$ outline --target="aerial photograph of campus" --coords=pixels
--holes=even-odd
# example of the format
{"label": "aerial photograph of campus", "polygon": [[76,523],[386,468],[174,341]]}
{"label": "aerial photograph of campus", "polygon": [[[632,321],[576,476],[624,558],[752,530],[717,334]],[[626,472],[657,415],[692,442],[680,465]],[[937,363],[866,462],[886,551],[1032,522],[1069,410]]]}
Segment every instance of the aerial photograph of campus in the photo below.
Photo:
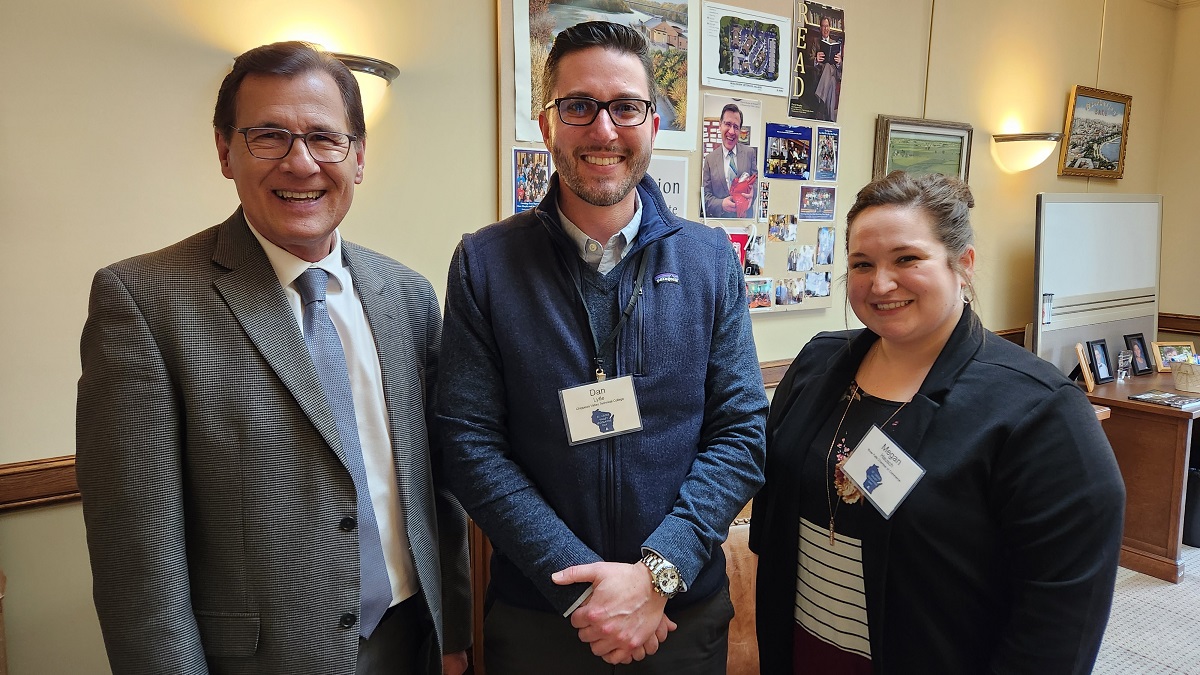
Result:
{"label": "aerial photograph of campus", "polygon": [[1079,95],[1076,100],[1074,114],[1066,144],[1064,167],[1069,168],[1113,171],[1119,169],[1122,131],[1126,104]]}
{"label": "aerial photograph of campus", "polygon": [[779,78],[779,50],[780,38],[778,25],[732,16],[722,16],[720,22],[719,73],[774,82]]}

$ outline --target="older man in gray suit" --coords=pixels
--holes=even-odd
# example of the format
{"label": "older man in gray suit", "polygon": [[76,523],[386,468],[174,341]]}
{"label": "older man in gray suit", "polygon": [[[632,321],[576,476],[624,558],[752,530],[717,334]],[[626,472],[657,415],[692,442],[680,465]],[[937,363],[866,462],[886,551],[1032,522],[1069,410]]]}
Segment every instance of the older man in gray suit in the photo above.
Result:
{"label": "older man in gray suit", "polygon": [[438,302],[427,280],[395,261],[341,239],[338,229],[363,174],[365,125],[357,83],[342,63],[304,43],[276,43],[241,54],[221,86],[214,117],[215,139],[223,174],[234,181],[242,205],[228,220],[168,248],[111,265],[95,274],[83,337],[77,423],[77,466],[94,577],[94,598],[114,673],[462,673],[470,640],[470,599],[464,513],[440,483],[428,433],[441,326]]}

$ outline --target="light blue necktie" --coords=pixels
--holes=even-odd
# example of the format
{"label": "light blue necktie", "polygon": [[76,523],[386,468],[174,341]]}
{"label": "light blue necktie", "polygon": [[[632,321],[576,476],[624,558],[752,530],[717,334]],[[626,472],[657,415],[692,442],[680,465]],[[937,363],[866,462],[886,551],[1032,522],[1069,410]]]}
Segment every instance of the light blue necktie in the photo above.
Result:
{"label": "light blue necktie", "polygon": [[392,594],[375,513],[369,490],[345,356],[337,330],[330,317],[325,303],[329,272],[316,268],[309,268],[294,282],[303,302],[303,330],[305,340],[335,419],[346,461],[357,495],[361,597],[360,636],[368,639],[392,603]]}

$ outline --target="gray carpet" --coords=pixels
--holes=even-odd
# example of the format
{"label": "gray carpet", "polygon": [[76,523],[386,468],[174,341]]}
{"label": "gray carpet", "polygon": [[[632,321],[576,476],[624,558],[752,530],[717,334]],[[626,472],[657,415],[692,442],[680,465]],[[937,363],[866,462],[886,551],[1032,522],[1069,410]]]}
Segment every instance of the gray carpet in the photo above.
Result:
{"label": "gray carpet", "polygon": [[1184,546],[1182,554],[1185,572],[1180,584],[1173,584],[1122,568],[1118,572],[1112,612],[1094,670],[1094,675],[1200,675],[1200,548]]}

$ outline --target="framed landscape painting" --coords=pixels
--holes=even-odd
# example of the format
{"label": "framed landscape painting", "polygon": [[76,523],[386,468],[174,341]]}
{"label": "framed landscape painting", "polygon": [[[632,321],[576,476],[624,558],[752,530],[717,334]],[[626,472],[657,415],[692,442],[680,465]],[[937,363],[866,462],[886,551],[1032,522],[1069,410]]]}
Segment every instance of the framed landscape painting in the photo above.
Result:
{"label": "framed landscape painting", "polygon": [[972,128],[969,124],[916,118],[879,115],[877,119],[873,175],[873,179],[878,179],[897,169],[916,175],[937,173],[968,180],[972,135]]}
{"label": "framed landscape painting", "polygon": [[1122,178],[1128,137],[1131,103],[1131,96],[1078,85],[1072,88],[1068,104],[1063,139],[1061,143],[1058,175],[1112,178]]}

